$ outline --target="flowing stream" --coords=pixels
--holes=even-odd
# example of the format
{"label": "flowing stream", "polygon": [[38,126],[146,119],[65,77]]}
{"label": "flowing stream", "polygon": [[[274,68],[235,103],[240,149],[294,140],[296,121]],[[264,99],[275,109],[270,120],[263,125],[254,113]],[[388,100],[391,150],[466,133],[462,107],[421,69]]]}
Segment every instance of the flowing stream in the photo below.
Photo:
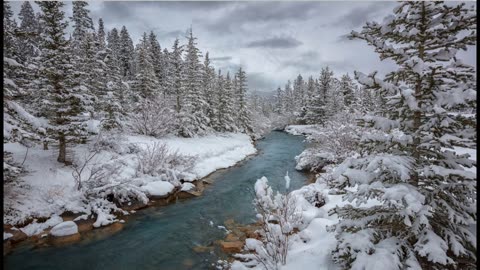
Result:
{"label": "flowing stream", "polygon": [[295,136],[282,132],[272,132],[264,139],[257,142],[258,155],[253,156],[234,167],[216,172],[209,176],[213,183],[207,186],[202,196],[183,200],[164,207],[153,207],[139,211],[130,217],[121,231],[107,237],[91,237],[78,243],[61,247],[33,248],[29,246],[16,248],[10,255],[4,256],[4,269],[40,269],[51,270],[60,269],[64,270],[77,269],[160,269],[164,270],[175,269],[213,269],[212,264],[224,256],[218,248],[212,252],[198,253],[193,250],[194,246],[211,246],[215,240],[224,238],[225,231],[217,226],[223,226],[225,220],[232,218],[238,223],[247,224],[255,221],[255,213],[252,201],[254,196],[253,187],[256,180],[265,175],[274,190],[286,191],[284,176],[288,170],[291,180],[290,189],[296,189],[305,184],[307,176],[295,170],[294,157],[304,150],[303,136]]}

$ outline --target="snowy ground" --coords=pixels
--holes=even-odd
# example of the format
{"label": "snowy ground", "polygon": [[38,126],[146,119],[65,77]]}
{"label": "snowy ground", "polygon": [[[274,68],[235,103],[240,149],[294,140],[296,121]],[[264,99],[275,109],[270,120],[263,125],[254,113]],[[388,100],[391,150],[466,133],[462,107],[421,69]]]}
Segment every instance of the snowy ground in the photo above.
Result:
{"label": "snowy ground", "polygon": [[[340,268],[331,261],[331,252],[336,246],[336,241],[334,233],[327,231],[328,226],[338,223],[338,219],[337,215],[328,215],[328,211],[336,206],[341,206],[349,203],[342,200],[342,195],[335,195],[329,194],[330,191],[326,185],[322,183],[319,176],[316,183],[310,184],[292,192],[297,198],[297,202],[300,206],[302,210],[302,220],[304,225],[300,228],[300,232],[294,235],[291,239],[286,265],[280,267],[281,270],[312,269],[323,270],[334,270]],[[286,126],[285,130],[291,134],[298,135],[314,135],[322,132],[314,126],[308,125],[303,126],[299,125]],[[311,204],[305,199],[305,195],[314,192],[319,192],[324,195],[326,203],[323,207],[317,208]],[[388,258],[376,259],[372,258],[370,265],[370,269],[387,269],[389,265]],[[476,149],[471,149],[459,147],[455,147],[455,151],[459,154],[470,153],[470,159],[476,160]],[[239,261],[235,261],[232,265],[232,270],[263,269],[260,264],[253,268],[248,268]],[[369,205],[378,203],[378,201],[372,200],[368,200]],[[332,165],[325,168],[328,173],[335,165]],[[468,170],[476,173],[476,168],[472,168]]]}
{"label": "snowy ground", "polygon": [[[147,196],[151,195],[158,196],[166,195],[174,189],[174,185],[180,185],[178,181],[170,183],[170,179],[164,175],[144,175],[138,173],[138,152],[156,143],[165,143],[170,152],[177,151],[181,155],[194,157],[193,167],[186,172],[178,172],[174,175],[181,175],[183,180],[188,181],[202,178],[218,169],[232,166],[249,155],[254,154],[256,150],[249,136],[242,134],[228,133],[195,138],[181,138],[171,137],[163,139],[157,139],[145,136],[120,136],[110,138],[99,153],[94,157],[82,174],[84,178],[96,166],[118,166],[115,177],[92,189],[100,194],[106,188],[116,189],[119,194],[133,194],[148,201]],[[47,224],[35,224],[27,234],[31,235],[41,232],[43,227],[50,227],[58,224],[62,221],[59,215],[66,211],[89,213],[95,212],[98,216],[97,225],[101,226],[112,222],[116,219],[108,214],[113,206],[105,207],[108,202],[100,198],[97,202],[86,201],[85,191],[77,191],[72,168],[56,162],[57,149],[43,150],[40,146],[28,149],[28,155],[25,147],[17,143],[8,143],[3,145],[5,151],[12,152],[16,162],[21,163],[27,155],[24,164],[28,172],[16,185],[5,185],[4,198],[4,223],[13,225],[26,220],[30,217],[52,217]],[[73,149],[73,154],[76,160],[83,161],[91,152],[87,149],[92,149],[92,143],[88,145],[80,145]],[[193,185],[187,182],[177,187],[187,191]]]}

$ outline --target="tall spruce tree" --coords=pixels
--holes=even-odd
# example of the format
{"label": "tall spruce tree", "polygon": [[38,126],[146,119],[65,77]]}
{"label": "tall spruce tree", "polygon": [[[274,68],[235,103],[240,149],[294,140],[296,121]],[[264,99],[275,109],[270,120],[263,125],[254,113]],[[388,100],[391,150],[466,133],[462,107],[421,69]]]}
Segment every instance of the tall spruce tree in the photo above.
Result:
{"label": "tall spruce tree", "polygon": [[237,81],[237,97],[238,107],[236,123],[238,128],[243,132],[249,133],[252,131],[251,124],[251,115],[249,107],[248,109],[247,96],[247,80],[245,71],[240,67],[236,75]]}
{"label": "tall spruce tree", "polygon": [[134,47],[133,42],[125,26],[122,26],[119,36],[119,43],[118,54],[122,75],[126,80],[133,79],[134,73]]}
{"label": "tall spruce tree", "polygon": [[[385,129],[394,128],[385,136],[368,136],[363,139],[362,150],[365,154],[359,159],[348,159],[333,173],[336,186],[347,190],[346,199],[357,201],[362,207],[337,207],[334,212],[339,215],[340,221],[336,228],[338,243],[333,258],[345,268],[371,269],[376,259],[381,257],[390,261],[389,269],[474,269],[476,258],[476,239],[469,226],[476,223],[476,175],[466,169],[474,164],[467,154],[459,155],[452,151],[453,147],[460,139],[451,137],[466,127],[448,113],[454,108],[470,106],[476,95],[474,69],[458,60],[455,53],[476,43],[476,12],[474,8],[467,8],[465,3],[445,5],[441,2],[401,2],[382,23],[368,22],[360,33],[352,32],[352,37],[364,40],[379,53],[381,59],[392,59],[399,68],[387,75],[383,81],[373,74],[367,75],[356,72],[356,79],[365,86],[378,89],[387,101],[383,114],[374,118],[376,125]],[[373,206],[363,205],[369,197],[377,199],[382,204]],[[357,185],[357,189],[348,189]]]}
{"label": "tall spruce tree", "polygon": [[72,60],[69,50],[69,46],[68,42],[65,38],[65,31],[68,23],[64,21],[63,2],[37,2],[43,13],[40,17],[44,27],[44,31],[42,35],[41,71],[43,80],[42,84],[44,96],[44,104],[43,109],[50,123],[52,128],[48,131],[52,137],[58,140],[59,146],[58,162],[68,164],[67,153],[67,143],[80,141],[84,139],[85,131],[82,125],[84,108],[83,105],[88,104],[88,99],[85,92],[81,89],[74,89],[71,87],[73,83]]}
{"label": "tall spruce tree", "polygon": [[20,26],[18,29],[18,47],[20,52],[19,56],[22,63],[26,63],[28,61],[33,57],[38,56],[39,50],[39,34],[37,30],[38,24],[37,18],[36,18],[32,7],[29,1],[25,1],[22,5],[18,16],[20,20]]}
{"label": "tall spruce tree", "polygon": [[218,101],[218,108],[216,118],[217,118],[216,123],[217,125],[215,129],[220,132],[230,132],[236,130],[235,120],[234,105],[234,100],[233,84],[229,72],[225,78],[221,75],[221,71],[219,70],[217,79],[216,90]]}
{"label": "tall spruce tree", "polygon": [[218,103],[215,97],[215,71],[211,64],[208,51],[206,52],[202,69],[202,94],[203,98],[206,102],[205,107],[205,114],[210,120],[209,127],[216,127],[215,120],[216,110],[218,110]]}
{"label": "tall spruce tree", "polygon": [[135,79],[135,83],[133,88],[138,96],[144,99],[153,99],[153,97],[157,97],[159,94],[158,87],[158,83],[153,62],[154,62],[151,48],[150,47],[151,44],[148,38],[146,33],[144,33],[140,44],[138,44],[138,48],[136,62],[137,60],[136,66],[138,67]]}
{"label": "tall spruce tree", "polygon": [[104,23],[102,18],[100,18],[98,22],[98,29],[97,33],[98,47],[99,50],[104,50],[106,47],[106,36],[104,27]]}
{"label": "tall spruce tree", "polygon": [[180,117],[180,127],[179,134],[186,137],[190,137],[194,135],[208,130],[209,120],[206,115],[206,102],[204,98],[202,83],[202,66],[199,59],[200,55],[200,51],[196,46],[196,39],[193,35],[192,31],[190,28],[188,39],[188,43],[186,47],[186,53],[184,66],[184,91],[185,91],[183,104]]}

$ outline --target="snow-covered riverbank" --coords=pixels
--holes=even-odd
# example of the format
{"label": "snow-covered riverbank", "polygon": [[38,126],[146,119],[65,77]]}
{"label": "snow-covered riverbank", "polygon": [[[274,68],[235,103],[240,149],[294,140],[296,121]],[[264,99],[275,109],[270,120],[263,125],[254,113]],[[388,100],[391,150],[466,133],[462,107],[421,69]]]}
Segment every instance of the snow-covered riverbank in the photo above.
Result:
{"label": "snow-covered riverbank", "polygon": [[[316,183],[309,184],[297,190],[292,191],[290,195],[294,197],[296,211],[301,216],[298,227],[299,232],[292,235],[289,240],[289,247],[285,265],[279,267],[283,270],[307,269],[332,270],[341,268],[333,262],[331,254],[338,244],[334,231],[327,229],[333,225],[339,223],[339,216],[328,212],[336,207],[349,204],[356,207],[355,201],[349,202],[343,199],[343,191],[331,189],[327,184],[338,165],[332,164],[323,167],[323,173],[317,175]],[[395,259],[390,250],[389,244],[381,247],[376,247],[377,251],[373,255],[363,254],[360,260],[369,266],[365,269],[391,269],[391,262]],[[303,135],[307,138],[321,136],[326,132],[321,126],[307,125],[290,125],[285,128],[285,132],[295,135]],[[255,263],[236,260],[231,266],[231,270],[264,269],[262,263],[252,267]],[[257,239],[247,238],[244,250],[254,251],[259,255],[258,249],[261,244]],[[298,170],[299,162],[311,161],[313,163],[318,162],[318,158],[304,156],[312,154],[307,147],[303,153],[296,157]],[[476,161],[476,149],[454,147],[454,151],[458,154],[470,154],[469,159]],[[362,206],[367,207],[379,204],[379,200],[369,199]],[[362,239],[357,239],[358,249],[364,249],[367,242]],[[476,168],[472,167],[467,170],[476,174]],[[321,206],[315,204],[318,202],[317,198],[321,198]],[[253,258],[241,254],[239,258]],[[471,224],[473,229],[475,224]]]}
{"label": "snow-covered riverbank", "polygon": [[[84,213],[85,215],[78,219],[96,218],[95,227],[103,226],[118,221],[112,212],[129,213],[115,207],[114,203],[104,199],[105,194],[114,194],[127,206],[131,204],[128,199],[146,202],[153,196],[165,196],[176,190],[188,190],[196,187],[189,182],[200,179],[219,169],[226,168],[234,165],[256,151],[252,141],[248,135],[236,133],[226,133],[193,138],[168,137],[163,139],[157,139],[145,136],[121,136],[105,138],[95,142],[75,147],[71,154],[80,165],[85,164],[85,160],[92,156],[93,150],[99,151],[86,165],[81,174],[84,181],[84,189],[78,190],[78,184],[73,176],[75,170],[70,166],[64,166],[56,161],[56,149],[44,150],[38,147],[28,149],[17,143],[4,144],[4,150],[12,153],[14,160],[21,163],[25,158],[24,167],[27,171],[17,184],[9,184],[5,186],[4,197],[4,224],[15,225],[21,224],[33,218],[33,222],[21,230],[29,236],[40,234],[46,229],[62,222],[61,214],[65,212]],[[166,173],[145,174],[139,167],[140,153],[156,145],[165,145],[169,152],[184,157],[189,157],[192,164],[188,168],[180,164],[167,164]],[[87,187],[87,179],[95,169],[112,167],[116,168],[103,172],[102,185]],[[34,218],[48,219],[42,224]],[[86,195],[86,187],[90,195]],[[95,196],[95,192],[102,195]]]}

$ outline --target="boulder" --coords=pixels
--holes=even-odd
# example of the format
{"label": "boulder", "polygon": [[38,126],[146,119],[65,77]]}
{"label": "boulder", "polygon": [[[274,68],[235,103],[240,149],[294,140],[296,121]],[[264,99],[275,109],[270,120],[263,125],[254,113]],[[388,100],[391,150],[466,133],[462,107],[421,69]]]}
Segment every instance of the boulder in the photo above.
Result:
{"label": "boulder", "polygon": [[238,241],[240,240],[239,237],[238,237],[235,235],[231,233],[227,235],[225,239],[225,241],[233,242],[234,241]]}
{"label": "boulder", "polygon": [[78,233],[78,228],[77,224],[73,221],[66,221],[56,225],[50,230],[50,234],[57,237],[61,236],[65,236],[72,235]]}
{"label": "boulder", "polygon": [[213,247],[211,246],[196,246],[192,248],[194,249],[193,250],[197,253],[205,253],[209,252],[213,250]]}
{"label": "boulder", "polygon": [[230,242],[224,241],[220,241],[219,243],[223,251],[227,253],[237,253],[241,252],[242,249],[244,245],[245,244],[241,241],[234,241]]}
{"label": "boulder", "polygon": [[65,236],[55,237],[51,238],[52,244],[57,245],[68,245],[77,242],[81,240],[81,236],[79,233],[75,233],[75,234]]}
{"label": "boulder", "polygon": [[12,244],[13,244],[26,240],[28,237],[25,233],[20,230],[13,230],[8,232],[14,235],[7,240],[10,240]]}

